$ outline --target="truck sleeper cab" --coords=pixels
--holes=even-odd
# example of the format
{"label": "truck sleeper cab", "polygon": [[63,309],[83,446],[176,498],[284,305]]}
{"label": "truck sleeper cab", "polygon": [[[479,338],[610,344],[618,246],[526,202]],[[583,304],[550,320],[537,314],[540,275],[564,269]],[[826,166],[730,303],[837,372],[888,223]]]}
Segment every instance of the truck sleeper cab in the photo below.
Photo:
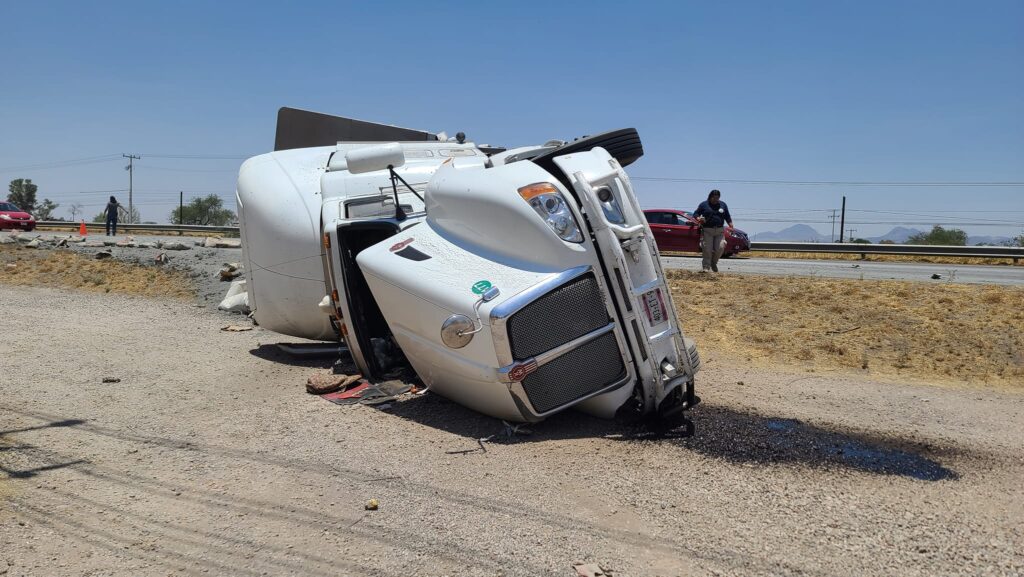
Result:
{"label": "truck sleeper cab", "polygon": [[[256,320],[271,330],[308,337],[344,340],[358,368],[371,380],[407,365],[433,391],[480,412],[511,421],[536,421],[572,406],[605,418],[677,414],[695,404],[694,377],[700,362],[695,346],[681,332],[650,230],[623,167],[643,154],[637,131],[628,128],[567,143],[556,142],[488,155],[471,143],[431,142],[362,143],[340,142],[335,146],[270,153],[279,159],[243,165],[238,192],[246,260],[252,259],[249,296]],[[278,173],[288,175],[296,209],[306,208],[320,260],[315,268],[309,239],[302,250],[269,249],[266,233],[254,239],[252,224],[266,220],[258,207],[280,194],[284,179]],[[259,254],[277,250],[278,266],[266,266]],[[293,274],[295,262],[303,262],[303,274]],[[319,292],[312,289],[319,269]]]}

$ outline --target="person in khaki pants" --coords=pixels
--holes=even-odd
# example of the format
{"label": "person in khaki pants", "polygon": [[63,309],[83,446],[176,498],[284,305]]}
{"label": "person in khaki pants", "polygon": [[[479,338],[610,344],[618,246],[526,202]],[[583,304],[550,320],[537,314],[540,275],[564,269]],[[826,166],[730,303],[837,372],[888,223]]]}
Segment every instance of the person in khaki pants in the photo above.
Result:
{"label": "person in khaki pants", "polygon": [[725,244],[724,232],[726,226],[733,229],[733,222],[726,203],[720,201],[721,193],[717,189],[710,192],[707,200],[701,203],[693,214],[696,219],[702,223],[702,237],[703,249],[702,272],[718,272],[717,264],[723,252]]}

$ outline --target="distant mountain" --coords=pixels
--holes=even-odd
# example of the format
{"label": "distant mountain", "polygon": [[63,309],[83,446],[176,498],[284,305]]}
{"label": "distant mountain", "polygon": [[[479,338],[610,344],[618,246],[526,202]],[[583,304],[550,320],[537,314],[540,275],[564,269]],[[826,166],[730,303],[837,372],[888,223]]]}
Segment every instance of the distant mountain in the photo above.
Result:
{"label": "distant mountain", "polygon": [[831,242],[831,237],[828,235],[823,235],[813,228],[807,225],[801,224],[797,224],[777,232],[767,232],[757,233],[752,236],[751,241],[760,242]]}
{"label": "distant mountain", "polygon": [[999,236],[972,236],[968,235],[967,245],[971,246],[980,245],[978,244],[987,245],[1000,246],[1008,241],[1012,240],[1011,237]]}
{"label": "distant mountain", "polygon": [[[826,243],[831,242],[831,237],[820,233],[810,226],[803,224],[797,224],[776,232],[763,232],[752,234],[751,240],[757,242],[815,242]],[[905,244],[911,236],[925,232],[915,228],[896,227],[882,236],[864,237],[872,243],[876,244],[884,241],[888,241],[898,244]],[[1004,236],[996,236],[980,235],[978,236],[968,236],[967,245],[971,246],[980,245],[990,245],[997,246],[1002,245],[1012,238]]]}
{"label": "distant mountain", "polygon": [[881,236],[873,237],[867,237],[868,240],[876,244],[884,240],[899,244],[906,243],[910,236],[924,232],[914,228],[896,227],[887,233]]}

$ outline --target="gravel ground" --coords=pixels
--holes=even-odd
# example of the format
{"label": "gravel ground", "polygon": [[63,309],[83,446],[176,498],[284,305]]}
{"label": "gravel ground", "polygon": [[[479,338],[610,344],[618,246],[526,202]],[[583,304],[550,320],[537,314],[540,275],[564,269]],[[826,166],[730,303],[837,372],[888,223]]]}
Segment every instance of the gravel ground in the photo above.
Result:
{"label": "gravel ground", "polygon": [[[534,427],[532,433],[504,439],[502,424],[429,394],[407,398],[387,410],[333,405],[303,392],[304,381],[317,364],[284,358],[272,344],[285,339],[266,331],[220,332],[227,318],[186,303],[0,285],[5,318],[0,390],[0,575],[519,575],[574,575],[574,561],[597,563],[617,575],[1024,575],[1024,461],[1024,396],[986,390],[964,390],[745,368],[703,350],[706,363],[697,385],[705,402],[692,413],[699,429],[691,439],[656,439],[614,424],[567,412]],[[378,511],[363,510],[371,497],[381,502]],[[135,310],[134,315],[111,315],[112,310]]]}

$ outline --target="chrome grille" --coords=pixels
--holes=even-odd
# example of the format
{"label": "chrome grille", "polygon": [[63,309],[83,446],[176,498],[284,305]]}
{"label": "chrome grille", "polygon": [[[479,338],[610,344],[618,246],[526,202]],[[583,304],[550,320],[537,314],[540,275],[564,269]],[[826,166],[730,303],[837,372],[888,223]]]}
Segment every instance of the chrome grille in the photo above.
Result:
{"label": "chrome grille", "polygon": [[610,322],[601,290],[592,272],[572,280],[531,303],[510,317],[507,326],[512,357],[518,360],[530,358],[605,326]]}
{"label": "chrome grille", "polygon": [[623,378],[625,374],[625,368],[614,333],[609,332],[549,362],[524,378],[522,385],[536,413],[543,413],[600,390]]}

